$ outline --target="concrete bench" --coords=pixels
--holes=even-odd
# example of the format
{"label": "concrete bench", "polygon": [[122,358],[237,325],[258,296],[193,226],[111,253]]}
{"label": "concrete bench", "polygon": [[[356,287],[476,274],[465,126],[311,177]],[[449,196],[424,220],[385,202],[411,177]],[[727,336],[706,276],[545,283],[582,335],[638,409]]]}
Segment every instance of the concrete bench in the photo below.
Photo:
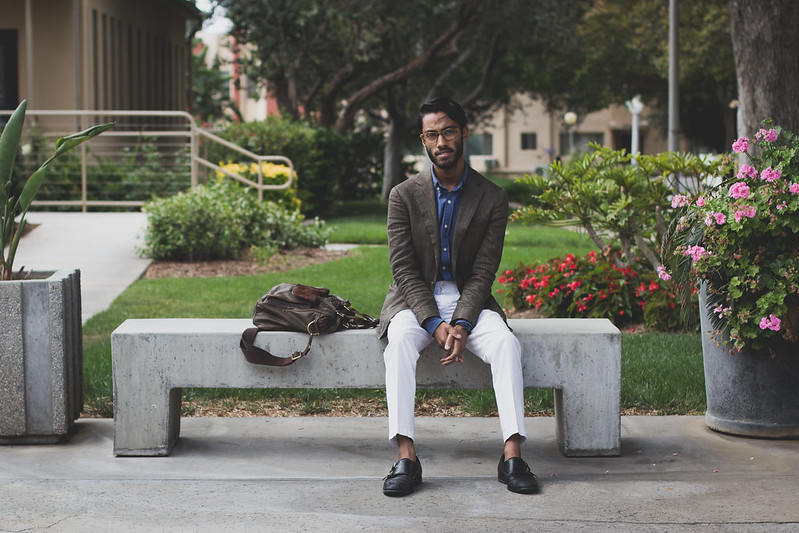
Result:
{"label": "concrete bench", "polygon": [[[309,355],[286,368],[249,364],[238,347],[241,332],[252,324],[249,319],[129,319],[119,326],[111,335],[114,391],[114,454],[118,456],[163,456],[169,454],[179,438],[181,389],[185,387],[211,388],[381,388],[385,386],[382,352],[386,342],[377,338],[374,330],[349,330],[315,338]],[[522,346],[522,359],[525,387],[554,388],[558,443],[563,454],[569,456],[614,456],[620,452],[621,333],[610,321],[603,319],[511,319],[509,323]],[[438,362],[440,351],[434,344],[423,353],[417,368],[417,382],[422,388],[491,388],[490,368],[470,353],[463,363],[444,367]],[[260,332],[255,344],[279,356],[304,348],[307,335],[287,332]]]}

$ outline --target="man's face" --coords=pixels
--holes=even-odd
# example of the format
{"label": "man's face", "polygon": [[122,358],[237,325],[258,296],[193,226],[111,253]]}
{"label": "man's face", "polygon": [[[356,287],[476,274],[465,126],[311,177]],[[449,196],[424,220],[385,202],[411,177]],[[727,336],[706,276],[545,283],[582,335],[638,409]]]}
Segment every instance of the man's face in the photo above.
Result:
{"label": "man's face", "polygon": [[[446,170],[454,167],[463,156],[463,143],[468,137],[468,128],[462,128],[444,112],[428,113],[422,117],[422,142],[429,157],[435,166]],[[447,137],[451,137],[448,141]]]}

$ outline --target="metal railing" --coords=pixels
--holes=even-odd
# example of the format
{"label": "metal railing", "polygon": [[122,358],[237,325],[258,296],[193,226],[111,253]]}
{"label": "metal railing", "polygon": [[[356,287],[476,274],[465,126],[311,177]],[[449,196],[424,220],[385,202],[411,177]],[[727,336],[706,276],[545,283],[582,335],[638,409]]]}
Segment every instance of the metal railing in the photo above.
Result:
{"label": "metal railing", "polygon": [[[47,144],[58,137],[84,129],[96,123],[115,121],[117,126],[91,141],[80,146],[71,160],[63,164],[58,161],[50,168],[59,178],[55,184],[46,181],[39,199],[33,202],[33,206],[79,206],[85,212],[88,207],[137,207],[154,195],[170,194],[189,187],[196,187],[209,170],[220,173],[257,190],[259,200],[263,199],[264,191],[288,189],[295,176],[293,161],[284,156],[255,154],[198,126],[191,115],[182,111],[99,110],[29,110],[23,135],[23,170],[27,163],[32,171],[49,154]],[[244,159],[256,164],[254,175],[248,176],[214,163],[207,156],[210,146],[215,144],[222,147],[237,160]],[[263,162],[274,162],[288,166],[288,178],[282,183],[264,183]],[[0,122],[11,114],[12,110],[0,110]]]}

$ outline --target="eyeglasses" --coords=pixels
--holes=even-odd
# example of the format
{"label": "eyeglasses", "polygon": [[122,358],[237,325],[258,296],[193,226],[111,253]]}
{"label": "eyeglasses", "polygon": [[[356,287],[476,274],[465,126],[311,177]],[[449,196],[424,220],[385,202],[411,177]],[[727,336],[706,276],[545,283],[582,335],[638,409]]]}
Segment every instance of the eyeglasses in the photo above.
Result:
{"label": "eyeglasses", "polygon": [[460,128],[458,127],[448,127],[440,131],[434,130],[429,130],[422,132],[420,136],[423,141],[431,143],[435,143],[440,135],[447,141],[451,141],[455,139],[457,133]]}

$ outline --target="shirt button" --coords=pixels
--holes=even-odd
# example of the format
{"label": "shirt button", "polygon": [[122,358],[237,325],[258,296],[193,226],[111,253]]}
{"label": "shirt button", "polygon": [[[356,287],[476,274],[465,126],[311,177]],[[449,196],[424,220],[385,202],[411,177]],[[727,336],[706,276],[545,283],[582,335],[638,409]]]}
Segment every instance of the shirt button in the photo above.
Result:
{"label": "shirt button", "polygon": [[453,202],[451,200],[447,200],[447,203],[450,204]]}
{"label": "shirt button", "polygon": [[443,251],[446,252],[447,250],[447,248],[444,248]]}
{"label": "shirt button", "polygon": [[448,225],[446,224],[444,224],[444,228],[447,229],[448,227]]}

